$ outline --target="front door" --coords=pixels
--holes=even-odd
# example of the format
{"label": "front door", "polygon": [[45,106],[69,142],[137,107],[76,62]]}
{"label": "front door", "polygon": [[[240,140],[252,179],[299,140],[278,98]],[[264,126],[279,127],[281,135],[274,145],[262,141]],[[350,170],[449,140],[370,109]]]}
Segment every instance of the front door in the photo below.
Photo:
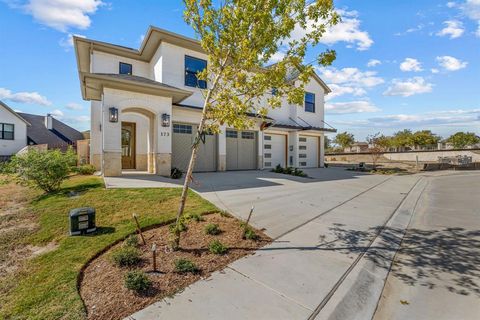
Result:
{"label": "front door", "polygon": [[135,156],[136,152],[135,147],[136,127],[135,123],[129,122],[122,122],[122,132],[121,136],[122,152],[122,169],[135,169]]}

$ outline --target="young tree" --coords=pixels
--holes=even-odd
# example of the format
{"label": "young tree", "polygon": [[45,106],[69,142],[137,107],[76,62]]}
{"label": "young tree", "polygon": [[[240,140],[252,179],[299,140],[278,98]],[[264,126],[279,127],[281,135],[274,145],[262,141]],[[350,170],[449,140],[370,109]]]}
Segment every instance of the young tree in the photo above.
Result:
{"label": "young tree", "polygon": [[354,139],[354,135],[350,133],[346,132],[344,132],[336,135],[336,136],[334,139],[334,143],[338,145],[343,149],[350,147],[354,144],[355,140]]}
{"label": "young tree", "polygon": [[418,131],[413,134],[412,138],[412,142],[415,147],[415,148],[435,145],[440,141],[440,137],[434,134],[429,130],[421,130],[423,131]]}
{"label": "young tree", "polygon": [[453,148],[461,149],[466,147],[467,146],[474,145],[480,143],[480,137],[475,134],[476,133],[468,132],[457,132],[449,137],[446,141],[450,143],[455,147]]}
{"label": "young tree", "polygon": [[375,171],[378,160],[388,147],[391,146],[391,142],[390,138],[383,135],[380,135],[380,133],[378,133],[371,135],[367,136],[367,141],[369,144],[369,151],[372,157],[372,160],[373,168]]}
{"label": "young tree", "polygon": [[[254,119],[247,117],[250,112],[265,118],[269,108],[279,108],[283,97],[291,104],[303,105],[305,84],[310,80],[314,72],[314,66],[303,63],[308,47],[317,45],[326,29],[339,21],[339,15],[334,11],[333,0],[318,0],[307,4],[305,0],[223,0],[218,3],[211,0],[184,0],[185,8],[184,19],[192,27],[199,38],[202,48],[208,56],[208,67],[196,76],[209,84],[204,91],[204,105],[184,183],[174,230],[173,248],[179,247],[181,221],[196,159],[198,147],[204,133],[208,131],[218,133],[222,124],[242,130],[254,125]],[[325,66],[330,65],[335,58],[335,51],[327,50],[317,56],[316,63]],[[281,50],[283,58],[269,67],[265,67],[268,61]],[[276,95],[266,95],[273,87],[276,91]],[[260,104],[266,96],[266,103]]]}

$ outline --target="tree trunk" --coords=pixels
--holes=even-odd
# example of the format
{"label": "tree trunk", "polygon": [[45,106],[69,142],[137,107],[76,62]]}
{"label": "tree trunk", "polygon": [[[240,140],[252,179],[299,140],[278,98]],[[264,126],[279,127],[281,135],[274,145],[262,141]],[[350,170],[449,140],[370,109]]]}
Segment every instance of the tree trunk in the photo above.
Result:
{"label": "tree trunk", "polygon": [[214,90],[218,82],[220,75],[216,75],[212,86],[208,91],[206,95],[201,118],[197,132],[195,142],[192,147],[192,151],[191,156],[186,174],[181,196],[179,208],[177,213],[176,220],[175,228],[173,232],[174,236],[172,243],[172,249],[176,250],[179,248],[180,236],[180,228],[179,228],[184,211],[190,182],[191,182],[192,175],[196,160],[197,152],[199,146],[200,140],[200,135],[203,131],[205,126],[206,119],[207,107],[210,101],[212,91]]}

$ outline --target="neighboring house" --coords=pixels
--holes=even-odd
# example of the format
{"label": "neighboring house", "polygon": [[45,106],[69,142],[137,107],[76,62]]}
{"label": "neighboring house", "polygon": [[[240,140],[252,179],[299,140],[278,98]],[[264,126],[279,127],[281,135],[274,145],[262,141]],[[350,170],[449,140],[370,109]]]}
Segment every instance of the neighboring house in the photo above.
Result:
{"label": "neighboring house", "polygon": [[22,117],[8,106],[4,103],[0,101],[0,158],[7,158],[22,149],[27,145],[27,127],[30,125],[27,120]]}
{"label": "neighboring house", "polygon": [[69,145],[73,145],[79,140],[83,140],[84,138],[82,133],[58,120],[49,114],[45,116],[22,113],[17,113],[31,124],[27,128],[27,145],[36,145],[47,144],[49,149],[59,149],[66,150]]}
{"label": "neighboring house", "polygon": [[368,152],[369,148],[369,144],[366,142],[354,142],[351,147],[348,147],[344,148],[344,152],[347,153],[355,153]]}
{"label": "neighboring house", "polygon": [[[200,119],[204,99],[198,86],[204,88],[209,84],[197,80],[196,74],[208,65],[207,57],[198,41],[154,27],[150,27],[139,49],[135,49],[74,36],[75,48],[83,100],[91,100],[91,163],[106,176],[117,176],[122,174],[122,170],[136,170],[168,176],[172,168],[186,169],[190,156],[192,143]],[[269,169],[277,165],[305,168],[323,166],[324,150],[324,131],[336,131],[324,127],[324,97],[331,90],[316,74],[306,86],[305,102],[303,106],[290,105],[285,102],[283,106],[270,112],[267,125],[259,118],[252,129],[241,131],[223,126],[220,135],[206,135],[205,143],[200,144],[195,171],[212,171],[262,169]]]}

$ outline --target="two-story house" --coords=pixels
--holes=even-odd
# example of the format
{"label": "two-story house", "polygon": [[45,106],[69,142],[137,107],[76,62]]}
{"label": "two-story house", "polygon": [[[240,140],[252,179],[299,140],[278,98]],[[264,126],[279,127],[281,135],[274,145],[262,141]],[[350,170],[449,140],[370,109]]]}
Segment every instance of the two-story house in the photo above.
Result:
{"label": "two-story house", "polygon": [[[136,170],[168,176],[172,168],[186,169],[191,153],[191,146],[199,123],[204,99],[200,90],[208,85],[196,79],[196,74],[207,66],[208,58],[197,40],[154,27],[150,27],[139,49],[131,48],[78,37],[74,39],[82,95],[83,99],[91,101],[91,163],[106,176],[118,176],[125,170]],[[195,171],[211,171],[269,169],[277,165],[304,168],[323,166],[324,150],[324,132],[334,130],[324,128],[324,96],[331,91],[328,87],[316,74],[306,86],[305,102],[303,106],[285,105],[270,112],[267,126],[261,118],[256,117],[255,126],[249,130],[241,131],[223,126],[221,134],[206,136],[205,142],[200,145]]]}

